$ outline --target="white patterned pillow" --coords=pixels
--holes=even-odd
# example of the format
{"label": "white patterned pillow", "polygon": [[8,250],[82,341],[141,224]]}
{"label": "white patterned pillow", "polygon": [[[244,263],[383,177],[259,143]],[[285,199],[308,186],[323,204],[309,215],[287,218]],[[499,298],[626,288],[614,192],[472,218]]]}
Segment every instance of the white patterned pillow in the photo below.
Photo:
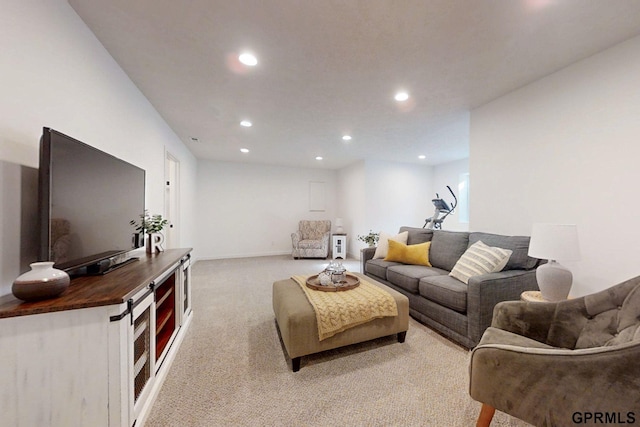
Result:
{"label": "white patterned pillow", "polygon": [[468,284],[469,278],[478,275],[501,271],[506,265],[512,253],[511,250],[495,247],[491,247],[485,244],[480,240],[467,249],[455,265],[449,275],[467,284]]}
{"label": "white patterned pillow", "polygon": [[373,259],[384,258],[387,256],[389,247],[388,240],[390,239],[407,245],[408,234],[408,230],[395,235],[391,235],[384,232],[380,232],[379,239]]}

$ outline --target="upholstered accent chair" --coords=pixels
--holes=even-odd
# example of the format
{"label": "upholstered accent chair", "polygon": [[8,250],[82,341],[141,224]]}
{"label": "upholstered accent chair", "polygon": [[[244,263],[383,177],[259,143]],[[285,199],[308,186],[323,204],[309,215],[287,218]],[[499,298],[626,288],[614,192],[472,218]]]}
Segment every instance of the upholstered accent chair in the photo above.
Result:
{"label": "upholstered accent chair", "polygon": [[329,245],[331,230],[331,221],[327,220],[301,220],[297,231],[291,234],[292,244],[292,255],[294,259],[303,258],[327,258],[329,254]]}
{"label": "upholstered accent chair", "polygon": [[479,344],[471,353],[470,366],[470,396],[483,404],[477,426],[488,426],[496,409],[538,426],[556,426],[629,423],[640,421],[640,276],[594,294],[559,302],[503,302],[496,305],[491,326],[484,333]]}

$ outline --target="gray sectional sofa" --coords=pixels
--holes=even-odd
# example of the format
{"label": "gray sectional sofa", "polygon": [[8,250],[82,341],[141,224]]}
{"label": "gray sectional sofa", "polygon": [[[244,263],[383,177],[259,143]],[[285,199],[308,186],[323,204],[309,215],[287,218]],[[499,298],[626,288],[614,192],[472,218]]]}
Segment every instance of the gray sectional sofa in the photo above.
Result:
{"label": "gray sectional sofa", "polygon": [[[362,273],[408,296],[411,316],[467,348],[475,348],[486,328],[490,326],[494,307],[500,301],[520,299],[521,292],[538,290],[535,271],[541,260],[528,257],[529,236],[507,236],[477,232],[459,232],[407,227],[401,227],[400,232],[408,231],[407,246],[431,241],[429,252],[429,261],[432,267],[387,261],[382,258],[373,259],[376,247],[363,249],[361,255]],[[469,279],[467,285],[449,274],[468,247],[480,240],[487,245],[513,251],[503,271],[474,276]]]}

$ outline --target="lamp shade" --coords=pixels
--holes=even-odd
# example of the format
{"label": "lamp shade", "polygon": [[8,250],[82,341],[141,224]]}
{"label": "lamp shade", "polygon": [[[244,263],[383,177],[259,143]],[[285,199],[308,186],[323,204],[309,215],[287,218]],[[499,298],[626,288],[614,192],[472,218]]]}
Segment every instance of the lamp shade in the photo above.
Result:
{"label": "lamp shade", "polygon": [[576,261],[580,259],[579,246],[577,232],[577,228],[575,224],[562,224],[534,223],[532,229],[528,255],[535,258],[552,260],[571,261]]}
{"label": "lamp shade", "polygon": [[339,233],[343,233],[343,219],[341,218],[336,218],[335,220],[336,232]]}

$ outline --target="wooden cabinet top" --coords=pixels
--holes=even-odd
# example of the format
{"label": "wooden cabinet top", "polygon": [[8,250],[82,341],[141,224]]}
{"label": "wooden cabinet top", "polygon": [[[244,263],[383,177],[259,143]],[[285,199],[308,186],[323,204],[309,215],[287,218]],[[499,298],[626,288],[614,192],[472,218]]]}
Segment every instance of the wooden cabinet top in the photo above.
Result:
{"label": "wooden cabinet top", "polygon": [[120,304],[125,302],[166,272],[191,252],[191,248],[186,249],[170,249],[158,254],[151,255],[144,253],[135,255],[140,257],[138,261],[128,264],[105,275],[95,276],[83,276],[72,278],[70,285],[60,296],[50,299],[31,302],[25,302],[16,298],[11,294],[0,297],[0,318],[12,317],[109,305]]}

